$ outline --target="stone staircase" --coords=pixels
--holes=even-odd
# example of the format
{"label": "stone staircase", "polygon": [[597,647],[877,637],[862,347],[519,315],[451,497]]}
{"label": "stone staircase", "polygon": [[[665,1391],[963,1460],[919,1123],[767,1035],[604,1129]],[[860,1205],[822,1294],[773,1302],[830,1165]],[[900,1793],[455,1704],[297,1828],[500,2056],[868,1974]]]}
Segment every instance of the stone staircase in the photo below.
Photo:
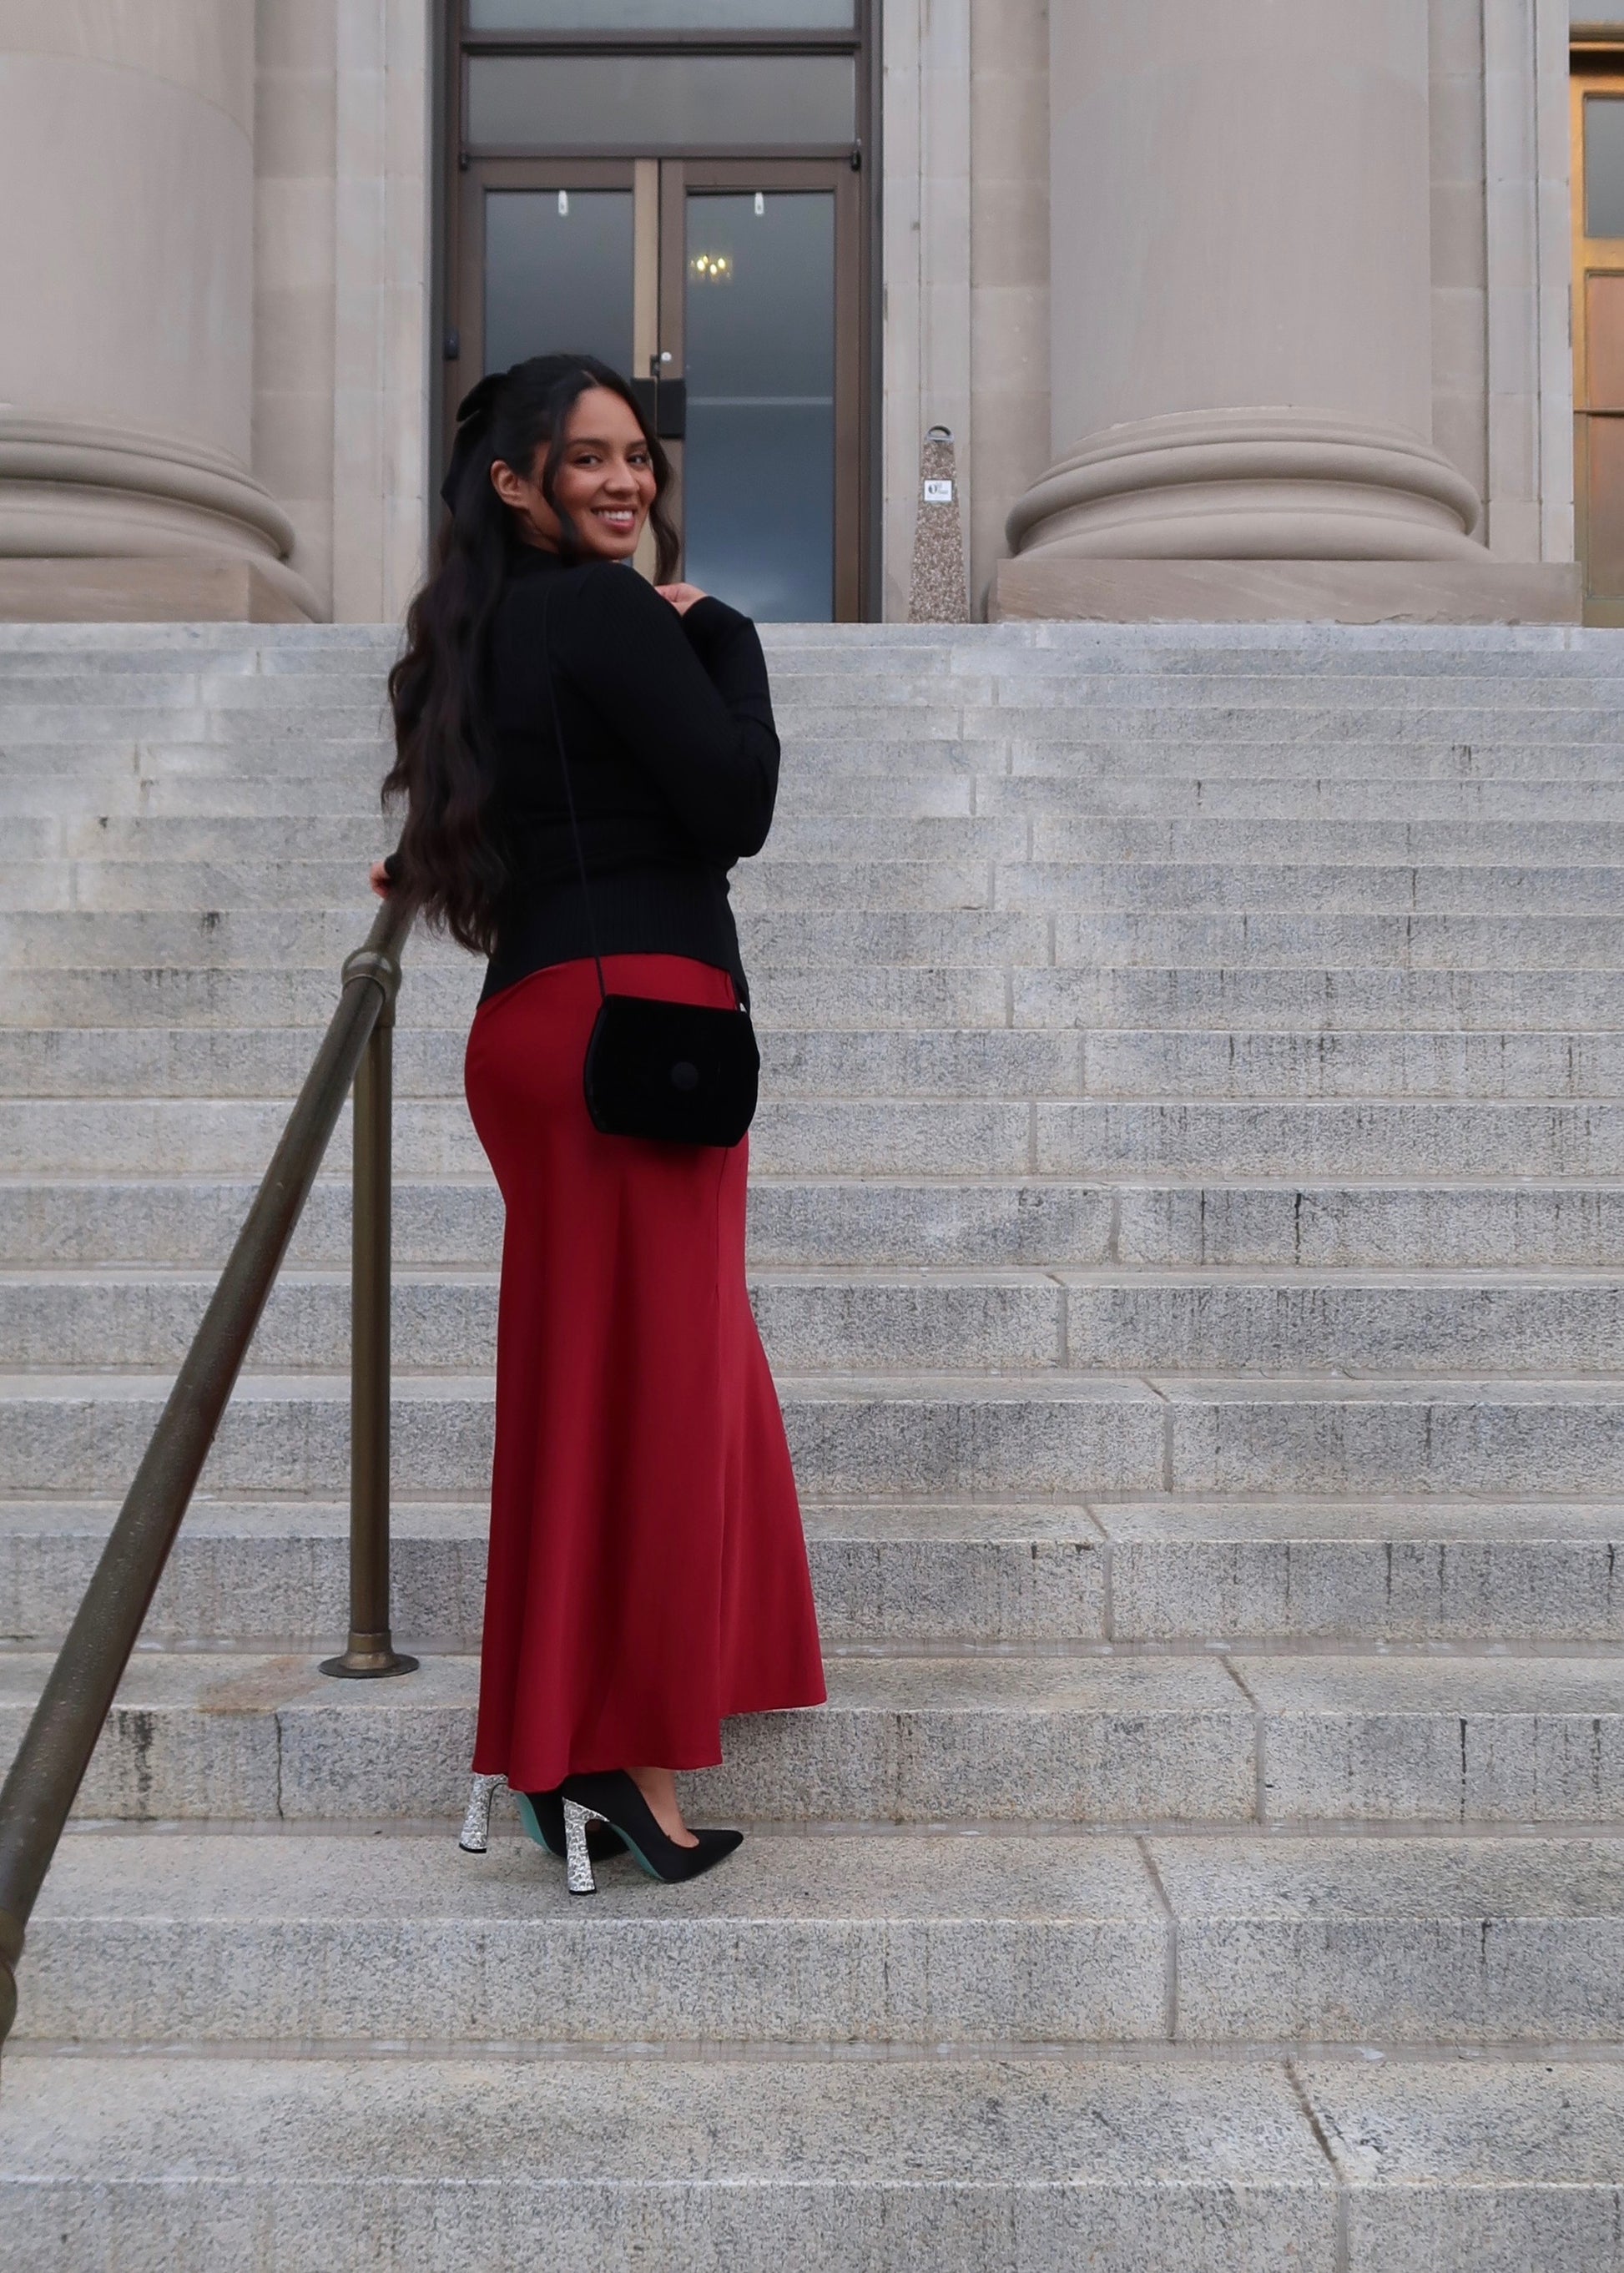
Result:
{"label": "stone staircase", "polygon": [[[499,1207],[459,1095],[475,968],[422,938],[410,947],[396,1056],[395,1626],[425,1665],[406,1681],[335,1684],[314,1670],[344,1626],[348,1146],[337,1138],[32,1927],[0,2103],[0,2264],[22,2273],[472,2272],[553,2262],[771,2273],[1603,2273],[1624,2269],[1624,639],[1609,633],[1003,628],[773,631],[786,770],[778,829],[736,888],[767,1067],[754,1144],[753,1283],[801,1476],[831,1677],[828,1710],[743,1725],[693,1807],[756,1827],[735,1864],[680,1891],[609,1867],[586,1904],[500,1811],[488,1857],[460,1855],[481,1592]],[[0,631],[0,1751],[14,1742],[368,919],[386,633],[182,627]]]}

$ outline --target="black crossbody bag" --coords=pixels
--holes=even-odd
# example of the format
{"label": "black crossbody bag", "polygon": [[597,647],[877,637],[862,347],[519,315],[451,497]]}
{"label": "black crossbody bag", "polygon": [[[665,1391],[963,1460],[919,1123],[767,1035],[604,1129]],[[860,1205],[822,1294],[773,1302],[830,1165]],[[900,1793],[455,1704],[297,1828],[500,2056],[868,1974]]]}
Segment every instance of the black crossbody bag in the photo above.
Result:
{"label": "black crossbody bag", "polygon": [[604,1134],[694,1145],[731,1147],[741,1141],[751,1123],[757,1102],[760,1058],[752,1022],[745,1006],[730,1010],[607,992],[547,641],[549,607],[543,605],[543,660],[600,1000],[583,1064],[583,1095],[592,1123]]}

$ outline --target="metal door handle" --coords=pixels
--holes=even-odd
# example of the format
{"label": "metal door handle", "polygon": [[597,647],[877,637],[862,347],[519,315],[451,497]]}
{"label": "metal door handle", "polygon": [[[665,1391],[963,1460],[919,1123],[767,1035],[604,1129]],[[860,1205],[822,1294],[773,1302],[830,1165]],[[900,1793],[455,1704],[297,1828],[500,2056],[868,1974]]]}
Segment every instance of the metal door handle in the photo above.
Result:
{"label": "metal door handle", "polygon": [[680,439],[684,438],[686,420],[686,382],[680,379],[651,376],[648,379],[632,379],[630,385],[643,416],[660,440]]}

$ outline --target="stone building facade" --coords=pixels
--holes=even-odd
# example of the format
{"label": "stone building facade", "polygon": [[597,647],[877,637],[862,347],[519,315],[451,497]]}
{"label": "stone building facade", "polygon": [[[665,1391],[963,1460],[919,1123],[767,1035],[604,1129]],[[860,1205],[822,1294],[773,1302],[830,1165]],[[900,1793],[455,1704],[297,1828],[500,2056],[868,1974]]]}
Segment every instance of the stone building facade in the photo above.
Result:
{"label": "stone building facade", "polygon": [[[695,566],[745,560],[738,521],[772,493],[805,572],[759,612],[903,617],[925,430],[952,430],[974,613],[1551,619],[1577,616],[1569,101],[1575,28],[1559,0],[6,0],[0,28],[0,613],[390,619],[420,574],[447,409],[497,339],[529,343],[526,291],[559,302],[543,221],[583,215],[626,251],[626,312],[602,319],[639,374],[688,379],[688,422],[668,388]],[[480,228],[477,199],[500,199],[518,251]],[[704,236],[740,229],[738,258]],[[748,253],[778,246],[752,284]]]}

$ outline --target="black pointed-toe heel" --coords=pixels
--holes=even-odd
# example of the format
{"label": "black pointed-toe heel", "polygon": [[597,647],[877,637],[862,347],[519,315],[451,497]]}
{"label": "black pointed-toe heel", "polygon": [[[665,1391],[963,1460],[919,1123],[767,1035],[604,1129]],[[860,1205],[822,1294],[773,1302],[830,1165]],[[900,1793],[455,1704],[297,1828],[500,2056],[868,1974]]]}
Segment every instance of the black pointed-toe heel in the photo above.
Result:
{"label": "black pointed-toe heel", "polygon": [[633,1777],[624,1770],[568,1776],[560,1787],[567,1855],[567,1881],[571,1894],[587,1894],[596,1892],[589,1837],[599,1823],[613,1830],[646,1874],[663,1883],[675,1883],[698,1877],[740,1847],[743,1834],[735,1829],[698,1830],[695,1847],[684,1847],[664,1834]]}

